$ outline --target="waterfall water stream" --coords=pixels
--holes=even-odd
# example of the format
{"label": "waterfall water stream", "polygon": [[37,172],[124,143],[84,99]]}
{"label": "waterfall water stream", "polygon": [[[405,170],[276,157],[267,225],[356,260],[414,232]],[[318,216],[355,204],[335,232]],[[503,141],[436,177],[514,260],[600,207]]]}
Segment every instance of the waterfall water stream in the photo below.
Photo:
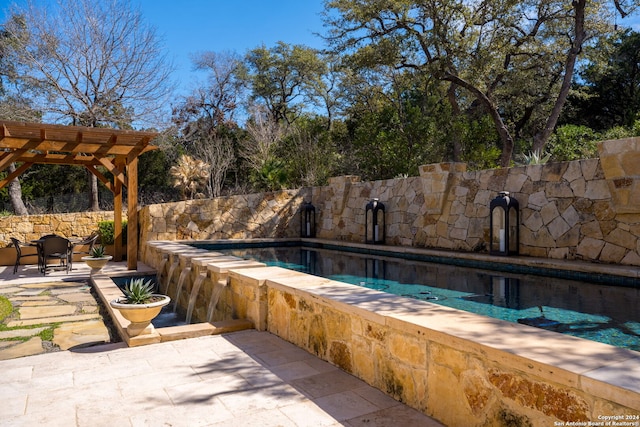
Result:
{"label": "waterfall water stream", "polygon": [[214,283],[207,311],[207,322],[211,322],[213,317],[214,312],[217,304],[223,291],[227,285],[227,280],[223,279]]}
{"label": "waterfall water stream", "polygon": [[181,292],[187,277],[189,276],[191,270],[191,266],[187,266],[181,271],[177,285],[177,287],[174,301],[173,312],[175,313],[176,312],[179,305],[179,300]]}
{"label": "waterfall water stream", "polygon": [[201,286],[207,276],[207,270],[199,273],[198,277],[195,279],[190,295],[185,320],[187,324],[190,324],[193,313],[194,308],[198,295]]}
{"label": "waterfall water stream", "polygon": [[166,280],[166,284],[164,289],[161,293],[168,295],[172,279],[175,272],[175,271],[179,265],[179,259],[176,257],[169,269]]}

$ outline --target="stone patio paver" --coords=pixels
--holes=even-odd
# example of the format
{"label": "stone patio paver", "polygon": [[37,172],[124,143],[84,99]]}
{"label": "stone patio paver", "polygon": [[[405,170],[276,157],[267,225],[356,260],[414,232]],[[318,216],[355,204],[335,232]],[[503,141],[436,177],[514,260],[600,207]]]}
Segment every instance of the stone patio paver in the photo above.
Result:
{"label": "stone patio paver", "polygon": [[68,316],[48,317],[42,318],[38,318],[23,320],[18,320],[12,321],[7,324],[9,327],[22,326],[27,326],[47,323],[48,324],[64,322],[75,322],[84,320],[101,319],[102,317],[97,313],[92,313],[90,314],[84,314]]}
{"label": "stone patio paver", "polygon": [[39,328],[17,329],[16,330],[0,331],[0,339],[16,338],[21,337],[26,337],[33,336],[38,334],[48,328],[44,327]]}
{"label": "stone patio paver", "polygon": [[46,306],[26,307],[20,307],[19,311],[21,320],[38,319],[62,316],[66,316],[73,315],[76,311],[76,305],[44,305]]}
{"label": "stone patio paver", "polygon": [[95,298],[90,293],[84,292],[73,292],[71,293],[57,294],[57,298],[63,301],[70,303],[80,303],[80,302],[89,304],[94,305],[96,304]]}
{"label": "stone patio paver", "polygon": [[[45,300],[26,301],[20,302],[19,306],[22,307],[29,307],[44,306],[51,305],[51,301],[49,297]],[[15,302],[13,299],[10,301]]]}

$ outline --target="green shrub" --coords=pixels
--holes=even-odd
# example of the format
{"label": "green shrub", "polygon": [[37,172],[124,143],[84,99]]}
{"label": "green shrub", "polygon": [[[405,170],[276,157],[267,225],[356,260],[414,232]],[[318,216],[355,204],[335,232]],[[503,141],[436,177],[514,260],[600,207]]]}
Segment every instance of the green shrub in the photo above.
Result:
{"label": "green shrub", "polygon": [[550,139],[547,148],[553,161],[567,161],[591,158],[598,157],[597,146],[597,142],[601,140],[601,136],[588,127],[584,126],[568,125],[564,125],[557,129]]}
{"label": "green shrub", "polygon": [[[109,245],[114,244],[115,224],[113,220],[107,220],[98,222],[98,231],[100,235],[100,240],[102,245]],[[123,219],[122,224],[122,242],[124,245],[127,241],[127,221]]]}

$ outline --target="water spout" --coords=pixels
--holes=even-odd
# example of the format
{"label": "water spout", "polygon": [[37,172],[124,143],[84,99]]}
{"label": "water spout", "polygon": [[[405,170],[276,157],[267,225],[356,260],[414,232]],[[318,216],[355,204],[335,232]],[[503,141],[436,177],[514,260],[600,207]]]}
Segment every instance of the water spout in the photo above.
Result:
{"label": "water spout", "polygon": [[162,282],[161,278],[169,258],[168,254],[164,254],[161,261],[158,270],[157,268],[156,282],[157,284],[161,284]]}
{"label": "water spout", "polygon": [[168,275],[167,276],[165,288],[162,291],[163,294],[168,294],[170,287],[171,282],[176,269],[179,265],[179,259],[176,257],[173,262],[169,269]]}
{"label": "water spout", "polygon": [[186,324],[190,324],[194,308],[200,288],[207,276],[207,270],[199,273],[198,277],[195,280],[190,294],[186,316],[185,320]]}
{"label": "water spout", "polygon": [[186,279],[190,273],[192,267],[188,266],[181,271],[178,282],[174,301],[173,312],[175,313],[179,304],[179,299],[182,288]]}
{"label": "water spout", "polygon": [[213,317],[214,312],[221,295],[223,291],[227,285],[227,280],[223,279],[214,283],[208,307],[207,314],[207,322],[211,322]]}

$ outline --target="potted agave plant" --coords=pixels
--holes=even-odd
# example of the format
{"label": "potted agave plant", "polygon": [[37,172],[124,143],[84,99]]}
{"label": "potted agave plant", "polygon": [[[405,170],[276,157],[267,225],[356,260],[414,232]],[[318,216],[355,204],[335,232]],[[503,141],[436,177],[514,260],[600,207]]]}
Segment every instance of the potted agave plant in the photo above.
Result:
{"label": "potted agave plant", "polygon": [[108,261],[112,259],[112,256],[105,253],[105,248],[101,245],[97,245],[92,248],[88,256],[84,256],[80,259],[83,261],[92,269],[91,273],[97,273],[106,265]]}
{"label": "potted agave plant", "polygon": [[163,295],[154,293],[154,286],[151,280],[146,281],[142,278],[133,278],[127,283],[122,291],[124,296],[114,300],[110,301],[110,305],[115,309],[119,310],[123,317],[131,322],[127,329],[127,331],[130,337],[152,333],[154,329],[151,321],[160,313],[161,309],[171,301],[170,297]]}

